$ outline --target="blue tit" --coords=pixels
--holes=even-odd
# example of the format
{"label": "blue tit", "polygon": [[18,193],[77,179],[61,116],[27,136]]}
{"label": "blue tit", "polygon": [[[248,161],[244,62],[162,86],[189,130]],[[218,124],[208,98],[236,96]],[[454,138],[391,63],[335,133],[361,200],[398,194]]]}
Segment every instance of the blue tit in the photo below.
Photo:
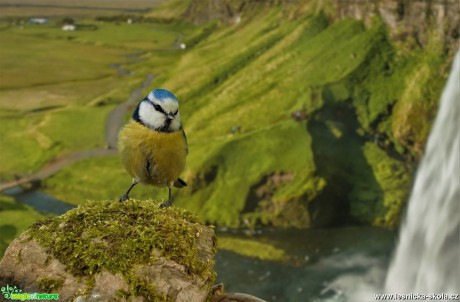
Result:
{"label": "blue tit", "polygon": [[123,202],[129,199],[129,194],[133,187],[139,183],[148,184],[160,187],[167,187],[169,191],[167,202],[163,203],[160,207],[169,207],[172,202],[171,193],[172,187],[183,187],[187,184],[179,177],[185,166],[188,147],[186,136],[181,124],[181,118],[179,110],[179,103],[175,95],[164,89],[154,89],[137,106],[130,121],[123,127],[119,134],[118,147],[124,167],[133,178],[132,183],[126,192],[119,200]]}

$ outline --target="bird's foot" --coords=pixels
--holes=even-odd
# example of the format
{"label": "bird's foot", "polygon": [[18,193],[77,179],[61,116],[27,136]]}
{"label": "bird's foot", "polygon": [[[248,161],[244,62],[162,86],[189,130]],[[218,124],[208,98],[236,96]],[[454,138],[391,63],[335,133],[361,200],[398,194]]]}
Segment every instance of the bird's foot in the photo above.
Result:
{"label": "bird's foot", "polygon": [[160,205],[160,208],[167,208],[171,206],[172,202],[172,200],[169,200],[165,202]]}
{"label": "bird's foot", "polygon": [[124,202],[129,199],[129,198],[128,194],[125,194],[119,198],[119,202]]}

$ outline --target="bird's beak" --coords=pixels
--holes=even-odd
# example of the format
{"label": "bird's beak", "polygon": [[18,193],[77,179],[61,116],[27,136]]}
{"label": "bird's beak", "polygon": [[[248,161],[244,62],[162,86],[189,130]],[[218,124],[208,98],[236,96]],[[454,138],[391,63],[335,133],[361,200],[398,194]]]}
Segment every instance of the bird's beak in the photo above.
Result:
{"label": "bird's beak", "polygon": [[167,118],[170,120],[173,120],[175,117],[173,113],[171,112],[167,114]]}

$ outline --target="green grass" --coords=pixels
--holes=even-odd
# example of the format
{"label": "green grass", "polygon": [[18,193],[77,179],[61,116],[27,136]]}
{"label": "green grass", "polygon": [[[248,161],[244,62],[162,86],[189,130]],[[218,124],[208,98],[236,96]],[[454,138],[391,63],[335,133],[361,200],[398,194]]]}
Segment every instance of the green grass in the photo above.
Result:
{"label": "green grass", "polygon": [[[131,183],[131,178],[124,169],[121,164],[120,158],[116,157],[109,157],[105,158],[96,158],[80,161],[64,169],[44,182],[44,192],[53,196],[59,199],[68,201],[74,204],[80,205],[84,204],[89,200],[93,200],[101,196],[108,200],[117,200],[127,189]],[[154,188],[149,186],[137,185],[130,194],[132,198],[139,199],[148,199],[152,198],[166,201],[168,192],[166,188]]]}
{"label": "green grass", "polygon": [[109,67],[110,63],[124,61],[120,51],[105,48],[98,46],[78,44],[72,44],[66,41],[44,39],[22,35],[18,35],[7,31],[0,31],[0,44],[2,45],[0,67],[2,71],[0,74],[0,90],[16,88],[15,89],[32,86],[89,80],[94,80],[114,75],[115,71]]}
{"label": "green grass", "polygon": [[[364,153],[368,162],[372,167],[375,177],[381,188],[380,193],[372,192],[376,195],[380,208],[374,210],[377,214],[374,223],[375,225],[391,227],[398,227],[405,200],[408,198],[408,193],[410,189],[410,174],[406,167],[400,162],[391,158],[374,144],[368,143],[364,147]],[[359,211],[359,207],[351,211]],[[368,216],[368,211],[363,214]],[[367,201],[371,203],[372,199]],[[365,200],[368,198],[360,198]]]}
{"label": "green grass", "polygon": [[261,242],[251,239],[234,238],[226,236],[218,236],[218,248],[222,250],[226,250],[234,252],[244,256],[253,257],[263,260],[282,261],[287,259],[286,251],[266,243]]}
{"label": "green grass", "polygon": [[60,145],[64,151],[77,150],[85,150],[104,146],[105,142],[104,134],[106,117],[113,106],[103,106],[101,107],[86,107],[68,108],[54,111],[48,114],[47,118],[38,129],[54,143]]}
{"label": "green grass", "polygon": [[[148,72],[156,75],[152,86],[170,89],[180,98],[183,122],[191,148],[183,176],[190,186],[177,192],[176,204],[196,212],[208,222],[238,227],[244,221],[276,226],[307,227],[315,224],[315,207],[326,207],[327,203],[346,199],[348,212],[333,214],[348,216],[341,220],[394,227],[405,198],[410,170],[404,163],[406,154],[419,154],[429,129],[443,81],[438,75],[446,61],[435,41],[429,48],[408,53],[400,50],[389,40],[384,25],[377,21],[367,29],[362,22],[348,19],[331,23],[330,18],[315,9],[320,3],[300,5],[302,15],[279,7],[258,6],[248,10],[239,24],[225,25],[216,22],[195,26],[177,21],[189,3],[171,0],[150,15],[168,22],[161,24],[132,24],[97,23],[99,30],[64,33],[53,26],[4,29],[0,34],[0,40],[26,43],[24,51],[15,53],[13,46],[8,47],[6,69],[12,76],[3,87],[17,86],[27,88],[6,90],[0,96],[0,113],[8,131],[4,138],[4,158],[0,163],[11,176],[15,170],[24,171],[35,169],[56,153],[102,146],[105,116],[112,107],[126,98],[132,88],[139,84]],[[81,205],[88,199],[116,199],[126,188],[130,181],[117,158],[95,158],[74,164],[44,182],[46,193]],[[49,65],[38,61],[47,54],[35,52],[53,46],[65,46],[59,50],[94,52],[94,58],[81,57],[78,62],[65,62],[63,52],[56,57],[73,70],[73,64],[78,64],[77,73],[71,76],[64,71],[39,77],[38,73]],[[143,52],[128,68],[136,72],[131,77],[119,77],[107,68],[108,64],[129,59],[117,55],[131,53],[134,49]],[[133,190],[135,198],[164,197],[167,190],[146,188]],[[31,51],[32,73],[20,79],[18,75],[25,70],[18,62]],[[185,50],[159,50],[171,46],[181,32],[189,47]],[[274,189],[257,204],[251,204],[251,196],[260,188]],[[292,180],[274,185],[270,182],[273,175],[292,175]],[[306,121],[295,122],[290,115],[297,111],[304,111]],[[60,105],[47,111],[30,113],[28,109]],[[385,137],[379,146],[371,143],[375,133]],[[45,79],[58,83],[38,84]],[[235,126],[241,131],[230,134]],[[332,199],[328,189],[336,192]],[[25,113],[26,119],[17,118]],[[11,99],[21,100],[11,104]]]}
{"label": "green grass", "polygon": [[35,222],[39,219],[43,219],[45,216],[37,212],[30,207],[17,202],[11,197],[0,195],[0,259],[2,258],[5,251],[10,242],[18,236]]}
{"label": "green grass", "polygon": [[39,134],[33,130],[33,126],[41,120],[35,116],[31,116],[25,119],[16,112],[2,113],[1,118],[3,135],[0,138],[0,158],[2,179],[9,179],[15,174],[29,173],[35,171],[45,163],[49,157],[56,154],[56,148],[48,138]]}
{"label": "green grass", "polygon": [[[0,111],[0,117],[2,121],[2,128],[5,132],[0,139],[1,143],[0,152],[3,177],[10,178],[16,173],[21,174],[36,171],[49,160],[60,154],[106,146],[104,134],[107,115],[115,106],[109,103],[124,101],[123,97],[127,97],[126,86],[121,92],[118,86],[112,91],[92,100],[94,105],[60,107],[48,110],[27,112],[6,110]],[[105,101],[106,105],[98,106],[98,104]]]}
{"label": "green grass", "polygon": [[[323,189],[327,183],[323,176],[331,175],[318,170],[312,150],[312,139],[306,124],[293,121],[290,116],[292,112],[303,109],[310,115],[323,106],[322,87],[327,87],[334,100],[344,101],[352,95],[348,83],[376,49],[386,41],[379,25],[366,31],[360,21],[346,20],[330,25],[324,16],[318,15],[287,22],[282,20],[280,10],[273,9],[254,16],[251,20],[237,25],[214,29],[200,39],[192,48],[181,55],[167,56],[168,63],[176,60],[175,64],[163,68],[161,77],[156,83],[175,92],[181,101],[181,110],[190,146],[187,168],[183,175],[191,186],[181,190],[176,198],[176,205],[198,212],[206,221],[222,225],[239,226],[245,218],[252,224],[257,223],[304,227],[313,223],[308,210],[309,204]],[[84,163],[76,164],[47,181],[47,191],[59,197],[68,198],[63,192],[74,192],[79,204],[85,198],[115,198],[125,189],[126,177],[118,162],[112,159],[95,159]],[[274,173],[295,174],[294,180],[276,187],[276,192],[247,213],[245,209],[248,199],[255,185]],[[366,190],[359,185],[369,172],[363,156],[356,164],[367,172],[342,175],[357,180],[356,190]],[[332,120],[326,123],[336,140],[343,135],[340,124]],[[88,180],[79,187],[72,181],[66,183],[66,179],[84,179]],[[113,185],[111,189],[92,189],[103,187],[104,179]],[[240,127],[241,133],[230,135],[231,127]],[[360,140],[347,151],[359,150]],[[147,58],[147,64],[154,64],[156,58]],[[95,176],[103,170],[102,178]],[[377,211],[378,215],[385,215],[384,211]],[[329,169],[326,163],[320,169]]]}
{"label": "green grass", "polygon": [[[126,100],[133,89],[141,84],[149,70],[142,71],[139,67],[136,73],[130,76],[119,77],[110,64],[129,61],[127,57],[122,57],[128,53],[106,46],[97,46],[56,39],[25,35],[14,32],[19,29],[10,29],[0,32],[0,40],[3,46],[1,54],[0,67],[2,71],[0,78],[0,113],[4,134],[1,139],[0,156],[1,172],[3,179],[10,179],[15,174],[22,174],[36,171],[50,159],[63,153],[105,146],[104,132],[107,114],[115,105]],[[45,32],[51,28],[40,28]]]}
{"label": "green grass", "polygon": [[85,44],[115,48],[121,48],[128,51],[133,51],[172,48],[179,34],[174,26],[168,25],[145,23],[134,23],[129,25],[125,23],[105,22],[100,22],[82,19],[76,22],[84,26],[93,26],[98,28],[94,30],[81,28],[81,30],[71,31],[62,31],[60,24],[53,24],[41,26],[27,25],[21,28],[17,26],[11,28],[8,32],[23,36],[28,36],[42,39],[59,40],[66,41],[69,45],[81,44]]}
{"label": "green grass", "polygon": [[[191,195],[187,194],[192,190],[187,188],[183,190],[183,197],[179,198],[177,204],[199,213],[208,221],[218,224],[236,226],[240,224],[240,215],[245,205],[247,196],[252,185],[258,182],[265,176],[278,171],[294,173],[299,177],[306,175],[312,176],[316,168],[309,154],[311,139],[303,124],[299,124],[289,120],[267,129],[262,129],[251,133],[224,139],[220,143],[208,142],[202,142],[190,145],[189,169],[191,173],[200,174],[216,165],[218,170],[215,180],[198,189]],[[311,177],[297,193],[297,197],[311,191],[315,191],[315,179]]]}
{"label": "green grass", "polygon": [[154,18],[160,21],[167,21],[178,20],[182,18],[182,16],[186,11],[191,1],[192,0],[168,0],[170,1],[165,1],[147,14],[146,16]]}

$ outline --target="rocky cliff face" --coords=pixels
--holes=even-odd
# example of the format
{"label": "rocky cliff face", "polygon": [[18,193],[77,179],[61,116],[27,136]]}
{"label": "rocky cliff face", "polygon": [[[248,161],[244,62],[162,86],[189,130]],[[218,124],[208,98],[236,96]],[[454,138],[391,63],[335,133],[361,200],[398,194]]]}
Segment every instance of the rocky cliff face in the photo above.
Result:
{"label": "rocky cliff face", "polygon": [[[427,46],[432,38],[438,39],[447,50],[459,48],[460,26],[460,2],[456,0],[355,0],[335,0],[330,2],[324,1],[316,1],[318,7],[324,8],[329,5],[333,7],[328,11],[333,12],[335,18],[343,19],[348,17],[359,20],[363,20],[366,24],[371,24],[376,17],[380,17],[387,27],[393,39],[397,41],[413,40],[416,45],[423,47]],[[196,24],[218,19],[228,23],[234,23],[244,11],[253,5],[266,5],[291,6],[304,5],[301,1],[284,0],[280,1],[234,0],[210,0],[204,1],[192,0],[190,5],[185,15],[186,18]],[[313,3],[306,5],[313,5],[315,1],[309,1]]]}
{"label": "rocky cliff face", "polygon": [[349,17],[371,23],[373,18],[380,16],[383,22],[386,24],[391,35],[396,40],[403,40],[412,39],[420,46],[424,47],[428,45],[431,38],[437,38],[444,45],[445,49],[456,49],[459,47],[460,25],[460,2],[455,0],[383,0],[379,1],[353,0],[336,0],[337,10],[338,17],[342,18]]}
{"label": "rocky cliff face", "polygon": [[209,1],[192,0],[190,5],[188,9],[185,14],[186,18],[196,24],[207,22],[211,20],[217,19],[221,20],[225,22],[230,22],[234,21],[245,6],[246,1],[242,0],[231,1],[221,0],[207,0]]}

